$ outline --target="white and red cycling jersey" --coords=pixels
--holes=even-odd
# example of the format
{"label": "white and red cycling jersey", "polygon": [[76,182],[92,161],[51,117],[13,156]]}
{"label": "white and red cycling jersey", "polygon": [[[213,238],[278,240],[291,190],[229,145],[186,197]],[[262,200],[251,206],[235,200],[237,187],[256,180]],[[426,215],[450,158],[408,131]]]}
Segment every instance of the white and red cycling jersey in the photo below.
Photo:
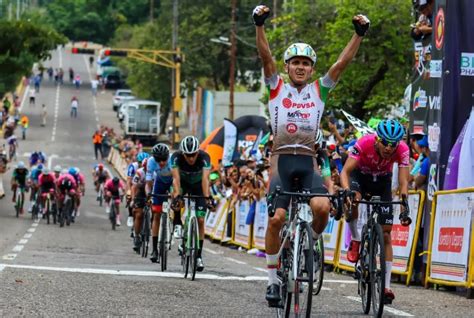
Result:
{"label": "white and red cycling jersey", "polygon": [[274,74],[271,78],[265,80],[270,89],[269,111],[271,120],[271,124],[274,137],[273,142],[273,154],[293,154],[314,155],[314,144],[321,119],[323,115],[326,100],[330,91],[335,85],[334,81],[330,78],[328,74],[314,82],[308,84],[299,91],[288,83],[284,83],[283,79],[278,74]]}
{"label": "white and red cycling jersey", "polygon": [[388,159],[383,158],[376,152],[376,142],[377,134],[370,134],[362,137],[357,141],[349,155],[353,159],[357,160],[358,164],[358,168],[362,173],[377,176],[382,176],[391,174],[394,161],[398,163],[399,167],[409,167],[409,149],[405,142],[401,141],[397,147],[394,154]]}

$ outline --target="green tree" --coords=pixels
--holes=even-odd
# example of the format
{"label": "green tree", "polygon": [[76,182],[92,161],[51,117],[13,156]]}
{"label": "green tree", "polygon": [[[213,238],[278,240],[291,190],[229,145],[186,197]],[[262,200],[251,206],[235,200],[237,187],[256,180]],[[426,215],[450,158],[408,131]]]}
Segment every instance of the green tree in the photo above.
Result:
{"label": "green tree", "polygon": [[7,92],[13,90],[23,76],[29,75],[34,62],[40,61],[50,57],[50,51],[54,49],[59,44],[64,44],[67,40],[55,31],[48,27],[44,26],[39,26],[35,23],[27,21],[0,21],[0,50],[0,96],[2,96]]}
{"label": "green tree", "polygon": [[[380,1],[372,0],[366,1],[328,0],[326,1],[309,1],[304,3],[298,2],[288,8],[272,22],[276,24],[277,28],[269,32],[269,38],[274,54],[282,66],[281,58],[286,47],[291,43],[297,41],[307,42],[315,48],[318,58],[315,77],[322,76],[336,60],[353,34],[352,17],[360,12],[367,15],[371,21],[370,31],[364,40],[356,57],[342,76],[336,88],[332,93],[327,105],[330,108],[342,108],[361,118],[365,118],[369,111],[374,111],[398,103],[409,80],[411,65],[411,40],[408,34],[408,29],[404,30],[402,26],[409,26],[411,18],[410,14],[411,6],[409,2],[393,0]],[[272,29],[268,24],[267,29]]]}

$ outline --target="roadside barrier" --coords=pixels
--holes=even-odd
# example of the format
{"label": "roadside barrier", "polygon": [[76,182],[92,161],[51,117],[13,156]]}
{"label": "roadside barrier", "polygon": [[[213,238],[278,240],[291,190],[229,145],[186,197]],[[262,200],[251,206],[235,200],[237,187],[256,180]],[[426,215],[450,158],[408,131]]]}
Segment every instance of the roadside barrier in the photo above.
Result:
{"label": "roadside barrier", "polygon": [[474,288],[474,233],[473,220],[474,198],[474,188],[461,189],[435,192],[432,204],[432,209],[429,241],[428,258],[426,274],[426,282],[436,284],[451,286],[457,286],[469,288]]}
{"label": "roadside barrier", "polygon": [[117,172],[121,178],[125,180],[127,176],[126,174],[127,164],[126,160],[123,158],[118,150],[112,147],[108,157],[108,161],[114,168]]}

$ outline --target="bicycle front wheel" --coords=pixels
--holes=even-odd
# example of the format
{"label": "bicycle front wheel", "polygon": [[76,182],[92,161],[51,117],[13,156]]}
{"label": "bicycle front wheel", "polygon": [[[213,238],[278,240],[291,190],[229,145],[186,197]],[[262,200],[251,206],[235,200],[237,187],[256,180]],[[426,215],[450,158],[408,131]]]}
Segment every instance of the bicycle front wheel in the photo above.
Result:
{"label": "bicycle front wheel", "polygon": [[313,250],[314,246],[314,242],[312,236],[312,230],[309,223],[301,223],[299,229],[299,241],[295,241],[295,244],[298,244],[298,252],[295,256],[297,259],[297,268],[292,270],[296,273],[294,289],[294,306],[293,308],[295,317],[310,317],[311,313],[314,271],[313,264],[314,266],[314,254]]}
{"label": "bicycle front wheel", "polygon": [[142,226],[141,235],[141,244],[142,242],[141,248],[142,246],[141,255],[142,257],[146,258],[148,254],[149,243],[150,231],[150,209],[147,205],[144,209],[143,214]]}
{"label": "bicycle front wheel", "polygon": [[165,271],[167,267],[167,255],[168,249],[166,245],[167,237],[168,223],[167,225],[168,217],[166,213],[161,213],[160,232],[160,243],[159,245],[160,255],[161,271]]}
{"label": "bicycle front wheel", "polygon": [[196,218],[192,218],[190,221],[191,231],[190,236],[190,253],[189,253],[191,269],[192,271],[192,275],[191,280],[195,280],[195,277],[197,269],[197,255],[199,240],[198,236],[199,236],[197,220]]}
{"label": "bicycle front wheel", "polygon": [[384,301],[384,296],[386,268],[385,259],[384,241],[382,227],[378,224],[373,225],[373,231],[371,240],[370,255],[370,269],[371,277],[372,299],[373,312],[375,317],[381,317],[383,313]]}
{"label": "bicycle front wheel", "polygon": [[369,257],[370,253],[369,246],[369,241],[368,226],[364,225],[361,235],[360,256],[359,262],[356,266],[356,272],[358,276],[358,291],[361,298],[362,303],[362,307],[364,314],[368,314],[370,310],[372,290],[370,278],[370,264]]}
{"label": "bicycle front wheel", "polygon": [[324,276],[324,239],[322,234],[315,243],[314,248],[314,276],[313,291],[313,295],[318,295],[322,287],[323,280]]}

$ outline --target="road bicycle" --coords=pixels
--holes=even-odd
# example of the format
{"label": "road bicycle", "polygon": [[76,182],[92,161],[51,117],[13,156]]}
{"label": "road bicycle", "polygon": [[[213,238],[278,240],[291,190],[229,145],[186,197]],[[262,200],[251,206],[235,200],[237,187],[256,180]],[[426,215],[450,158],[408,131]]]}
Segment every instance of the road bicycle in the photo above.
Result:
{"label": "road bicycle", "polygon": [[159,255],[161,267],[161,271],[166,271],[167,267],[167,260],[168,252],[171,248],[172,241],[173,235],[172,236],[173,223],[171,219],[171,216],[169,212],[169,202],[168,200],[172,197],[168,194],[163,195],[153,195],[151,196],[164,198],[167,200],[162,203],[162,210],[160,218],[160,226],[158,246],[159,246]]}
{"label": "road bicycle", "polygon": [[181,198],[185,201],[186,217],[184,228],[184,235],[180,244],[181,248],[181,263],[183,267],[184,274],[184,278],[187,278],[190,273],[191,280],[195,280],[197,269],[197,253],[200,247],[199,236],[199,227],[196,212],[195,201],[198,199],[208,199],[208,197],[197,195],[186,194]]}
{"label": "road bicycle", "polygon": [[100,182],[99,187],[99,191],[97,193],[97,201],[99,202],[99,206],[102,207],[104,199],[104,183],[106,182]]}
{"label": "road bicycle", "polygon": [[109,219],[111,223],[112,229],[112,230],[116,230],[117,220],[117,212],[120,204],[122,200],[122,196],[118,195],[113,195],[110,202],[110,208]]}
{"label": "road bicycle", "polygon": [[[140,234],[141,244],[141,256],[145,258],[148,256],[149,244],[150,237],[151,233],[151,212],[150,205],[146,204],[143,209],[142,216],[142,222]],[[140,250],[137,252],[140,253]]]}
{"label": "road bicycle", "polygon": [[[50,224],[50,217],[52,213],[52,207],[54,204],[55,199],[54,194],[54,188],[53,190],[47,193],[43,193],[41,194],[42,198],[42,203],[39,208],[43,211],[43,216],[46,218],[47,224]],[[56,218],[54,214],[53,218],[54,223],[56,223]]]}
{"label": "road bicycle", "polygon": [[[405,212],[399,216],[402,218],[407,218],[409,224],[412,220],[408,217],[409,213],[409,209],[406,201],[381,201],[381,196],[364,196],[369,200],[351,200],[351,204],[348,207],[348,215],[350,215],[352,210],[352,204],[363,204],[367,205],[367,222],[362,228],[359,259],[355,266],[355,273],[354,277],[358,280],[358,292],[362,301],[362,308],[364,313],[368,315],[372,303],[372,308],[374,317],[381,317],[383,313],[384,305],[392,302],[384,297],[386,268],[385,259],[384,239],[382,227],[377,221],[379,215],[386,213],[390,206],[397,205],[401,205],[405,207]],[[351,194],[352,198],[355,195]]]}
{"label": "road bicycle", "polygon": [[22,213],[24,204],[24,200],[25,196],[26,186],[20,187],[22,186],[17,185],[15,196],[15,205],[14,205],[16,213],[16,217],[18,218],[20,213]]}
{"label": "road bicycle", "polygon": [[60,209],[58,219],[60,227],[63,227],[65,223],[68,226],[70,226],[74,209],[75,202],[74,198],[76,194],[74,190],[70,190],[65,193],[63,201],[62,208]]}
{"label": "road bicycle", "polygon": [[272,195],[274,202],[280,195],[290,196],[290,205],[288,211],[288,218],[280,232],[280,249],[277,255],[279,260],[277,270],[277,274],[281,282],[280,296],[281,298],[280,302],[276,305],[278,317],[289,317],[292,311],[295,317],[310,317],[312,304],[313,293],[318,294],[321,289],[323,279],[324,261],[324,247],[322,235],[318,240],[316,245],[313,239],[311,224],[313,220],[313,214],[309,205],[309,200],[313,197],[326,197],[330,199],[333,207],[339,210],[342,209],[342,202],[340,196],[327,194],[314,193],[304,190],[294,192],[286,191],[282,191],[281,187],[277,187],[275,191]]}

